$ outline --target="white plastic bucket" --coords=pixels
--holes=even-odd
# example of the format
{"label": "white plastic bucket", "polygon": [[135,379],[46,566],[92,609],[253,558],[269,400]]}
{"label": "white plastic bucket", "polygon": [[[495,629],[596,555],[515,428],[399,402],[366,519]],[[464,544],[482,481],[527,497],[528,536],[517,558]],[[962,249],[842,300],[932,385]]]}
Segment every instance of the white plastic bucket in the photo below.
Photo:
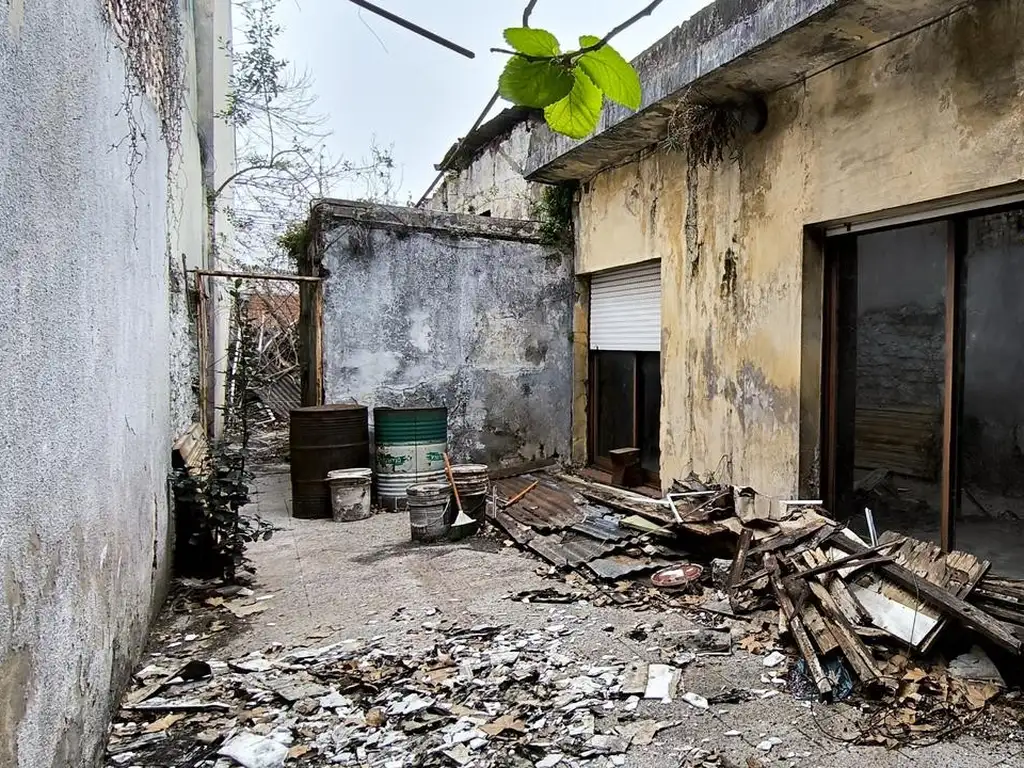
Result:
{"label": "white plastic bucket", "polygon": [[371,488],[372,470],[368,468],[354,468],[328,472],[327,481],[329,485],[332,505],[332,516],[335,521],[344,522],[366,519],[372,515],[371,498]]}

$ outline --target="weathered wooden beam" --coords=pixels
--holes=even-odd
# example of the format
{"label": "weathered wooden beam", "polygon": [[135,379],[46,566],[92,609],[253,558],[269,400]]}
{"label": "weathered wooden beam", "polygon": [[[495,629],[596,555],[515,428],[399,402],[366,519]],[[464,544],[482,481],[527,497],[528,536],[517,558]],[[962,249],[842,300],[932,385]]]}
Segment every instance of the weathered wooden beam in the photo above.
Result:
{"label": "weathered wooden beam", "polygon": [[[896,563],[876,565],[876,570],[894,583],[940,609],[944,614],[948,614],[986,637],[1001,647],[1019,655],[1022,650],[1022,643],[1005,624],[993,618],[980,609],[967,603],[947,590],[918,576],[906,568]],[[867,548],[845,536],[836,536],[831,541],[832,545],[850,554],[866,552]]]}
{"label": "weathered wooden beam", "polygon": [[[858,567],[865,564],[857,562],[903,542],[901,541],[889,542],[867,549],[862,553],[850,554],[834,561],[828,562],[806,570],[795,573],[796,577],[805,578],[825,574],[842,569],[856,563]],[[891,558],[877,558],[870,561],[875,564],[881,561],[892,562]]]}
{"label": "weathered wooden beam", "polygon": [[[870,616],[850,590],[844,581],[835,573],[817,575],[815,579],[826,588],[836,604],[851,624],[855,626],[870,623]],[[809,566],[814,567],[827,563],[828,559],[820,548],[803,553],[804,560]]]}
{"label": "weathered wooden beam", "polygon": [[826,697],[831,697],[833,689],[815,651],[802,619],[785,588],[781,578],[777,561],[773,555],[765,554],[763,560],[765,568],[768,572],[769,580],[780,607],[785,615],[791,634],[807,664],[809,673],[820,693]]}
{"label": "weathered wooden beam", "polygon": [[732,565],[728,579],[727,586],[730,590],[739,581],[745,567],[749,551],[753,537],[753,531],[749,529],[744,529],[740,537],[736,555]]}
{"label": "weathered wooden beam", "polygon": [[810,581],[809,586],[819,605],[820,609],[833,636],[856,674],[861,681],[867,683],[875,682],[880,679],[881,673],[876,665],[873,657],[826,588],[816,581]]}

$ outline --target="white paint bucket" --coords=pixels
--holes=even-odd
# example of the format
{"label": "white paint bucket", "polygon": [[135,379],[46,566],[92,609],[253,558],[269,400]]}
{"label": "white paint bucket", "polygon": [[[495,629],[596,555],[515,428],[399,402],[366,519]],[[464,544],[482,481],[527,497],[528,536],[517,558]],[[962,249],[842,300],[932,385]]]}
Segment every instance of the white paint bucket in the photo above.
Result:
{"label": "white paint bucket", "polygon": [[327,481],[329,485],[332,505],[332,516],[335,521],[345,522],[365,519],[371,516],[371,488],[372,470],[368,468],[354,468],[328,472]]}

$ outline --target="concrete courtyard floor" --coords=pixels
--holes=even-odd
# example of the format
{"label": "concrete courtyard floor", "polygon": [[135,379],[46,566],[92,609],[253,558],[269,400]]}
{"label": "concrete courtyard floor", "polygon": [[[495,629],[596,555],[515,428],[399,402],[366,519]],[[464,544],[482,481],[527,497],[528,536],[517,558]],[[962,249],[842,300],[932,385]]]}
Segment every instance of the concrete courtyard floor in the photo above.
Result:
{"label": "concrete courtyard floor", "polygon": [[[349,523],[291,518],[289,478],[284,467],[260,475],[255,505],[259,514],[281,528],[270,540],[253,545],[250,554],[256,566],[256,589],[260,595],[272,594],[267,610],[242,624],[220,652],[225,659],[264,649],[276,642],[288,647],[322,644],[346,638],[386,636],[399,645],[407,633],[419,633],[419,622],[403,621],[396,611],[436,608],[442,616],[465,625],[483,623],[542,628],[553,618],[576,627],[564,651],[598,663],[602,656],[658,662],[658,630],[641,643],[626,636],[638,622],[664,622],[663,632],[693,628],[685,615],[576,604],[530,604],[506,599],[510,593],[558,584],[537,574],[541,562],[493,538],[478,538],[452,544],[419,547],[410,542],[408,520],[403,514],[380,514],[363,521]],[[643,716],[682,721],[680,726],[661,732],[650,746],[629,749],[625,765],[655,768],[678,768],[693,745],[721,753],[724,765],[745,766],[955,766],[959,768],[1024,766],[1024,734],[1018,726],[997,737],[964,735],[931,746],[888,751],[879,747],[851,746],[843,742],[857,733],[858,710],[846,704],[807,704],[784,692],[771,698],[697,710],[677,698],[673,703],[642,701]],[[738,650],[730,657],[703,657],[684,668],[678,689],[708,696],[726,689],[770,689],[761,679],[765,671],[761,658]],[[758,749],[757,744],[770,736],[782,740],[768,754]]]}

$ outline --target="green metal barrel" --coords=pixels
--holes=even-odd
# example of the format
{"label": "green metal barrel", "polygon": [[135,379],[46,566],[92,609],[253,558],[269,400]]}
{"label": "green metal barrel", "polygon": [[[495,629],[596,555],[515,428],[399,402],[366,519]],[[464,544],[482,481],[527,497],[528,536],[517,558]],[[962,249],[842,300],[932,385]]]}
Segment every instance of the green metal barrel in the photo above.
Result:
{"label": "green metal barrel", "polygon": [[447,408],[374,408],[373,414],[376,450],[375,463],[379,504],[394,512],[405,507],[407,489],[412,484],[446,482],[443,455],[447,448]]}

